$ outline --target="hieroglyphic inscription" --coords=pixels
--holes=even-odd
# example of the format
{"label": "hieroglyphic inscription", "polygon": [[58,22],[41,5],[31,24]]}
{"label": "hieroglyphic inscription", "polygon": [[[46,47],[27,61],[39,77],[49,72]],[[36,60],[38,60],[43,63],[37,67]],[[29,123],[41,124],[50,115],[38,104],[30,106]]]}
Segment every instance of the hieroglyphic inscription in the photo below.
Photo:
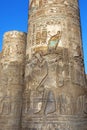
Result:
{"label": "hieroglyphic inscription", "polygon": [[[87,107],[86,87],[86,83],[84,75],[84,71],[83,58],[81,49],[82,47],[81,42],[80,23],[79,18],[78,1],[76,0],[36,0],[31,0],[30,3],[29,22],[29,26],[28,31],[30,32],[28,35],[28,40],[26,54],[26,62],[25,81],[26,83],[24,93],[24,103],[22,129],[31,130],[35,129],[44,130],[64,130],[62,129],[69,130],[86,130],[86,122],[85,118],[87,113],[86,111]],[[28,127],[27,124],[28,121],[30,124]],[[84,120],[84,123],[81,121]],[[78,122],[77,124],[74,122]]]}

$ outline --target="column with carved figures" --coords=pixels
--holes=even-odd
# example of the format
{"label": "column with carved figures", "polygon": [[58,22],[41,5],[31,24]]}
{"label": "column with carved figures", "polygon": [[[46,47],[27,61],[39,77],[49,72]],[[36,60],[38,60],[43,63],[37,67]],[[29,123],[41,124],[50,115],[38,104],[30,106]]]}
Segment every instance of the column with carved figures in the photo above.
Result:
{"label": "column with carved figures", "polygon": [[0,67],[0,130],[19,130],[21,126],[21,120],[22,102],[22,95],[24,87],[24,74],[25,54],[26,38],[26,34],[21,32],[15,31],[9,31],[4,34],[3,43],[3,49],[1,54]]}
{"label": "column with carved figures", "polygon": [[23,96],[23,101],[22,124],[22,130],[60,130],[86,130],[87,128],[87,88],[86,79],[84,71],[83,57],[82,46],[81,36],[80,23],[78,0],[30,0],[29,16],[28,25],[27,45],[26,50],[26,55],[25,78],[25,88]]}

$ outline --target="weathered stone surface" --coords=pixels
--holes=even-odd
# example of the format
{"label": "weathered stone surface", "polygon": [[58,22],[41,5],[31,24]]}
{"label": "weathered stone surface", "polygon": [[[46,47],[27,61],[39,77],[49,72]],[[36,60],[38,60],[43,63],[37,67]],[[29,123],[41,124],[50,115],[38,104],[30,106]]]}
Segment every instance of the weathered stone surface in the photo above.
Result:
{"label": "weathered stone surface", "polygon": [[82,50],[81,36],[79,15],[78,2],[77,0],[39,0],[31,0],[30,3],[29,20],[28,35],[27,40],[26,55],[25,78],[25,88],[23,96],[22,126],[22,130],[49,130],[87,130],[87,124],[86,126],[87,120],[86,116],[87,106],[87,87],[84,70]]}
{"label": "weathered stone surface", "polygon": [[27,41],[26,40],[26,34],[21,32],[16,31],[12,31],[5,33],[3,41],[3,49],[1,54],[0,52],[0,130],[87,130],[87,80],[84,71],[82,48],[81,36],[79,15],[78,0],[30,0],[29,6],[29,13]]}
{"label": "weathered stone surface", "polygon": [[24,73],[25,55],[26,37],[26,35],[27,34],[16,31],[13,31],[5,33],[3,41],[3,47],[1,60],[0,77],[0,130],[19,130],[21,126],[20,123],[21,118],[22,104],[22,96],[24,85]]}
{"label": "weathered stone surface", "polygon": [[20,63],[24,61],[25,56],[24,53],[25,55],[26,40],[26,33],[15,31],[8,31],[10,32],[6,32],[4,35],[3,39],[3,43],[2,58],[2,62],[5,62],[3,63],[8,62],[6,63],[13,62],[19,62]]}

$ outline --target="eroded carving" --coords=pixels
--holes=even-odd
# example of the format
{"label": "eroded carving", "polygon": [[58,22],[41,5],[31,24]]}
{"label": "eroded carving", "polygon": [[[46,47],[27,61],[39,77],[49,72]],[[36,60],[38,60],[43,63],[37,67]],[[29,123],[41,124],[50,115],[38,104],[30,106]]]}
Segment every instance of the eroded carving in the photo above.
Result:
{"label": "eroded carving", "polygon": [[6,90],[4,91],[5,90],[1,91],[0,96],[1,96],[0,99],[0,114],[5,115],[11,114],[11,100],[10,97],[11,99],[10,92],[9,90],[8,89],[6,93]]}
{"label": "eroded carving", "polygon": [[56,49],[61,38],[61,32],[59,31],[58,30],[57,34],[51,37],[48,42],[48,51],[56,50]]}

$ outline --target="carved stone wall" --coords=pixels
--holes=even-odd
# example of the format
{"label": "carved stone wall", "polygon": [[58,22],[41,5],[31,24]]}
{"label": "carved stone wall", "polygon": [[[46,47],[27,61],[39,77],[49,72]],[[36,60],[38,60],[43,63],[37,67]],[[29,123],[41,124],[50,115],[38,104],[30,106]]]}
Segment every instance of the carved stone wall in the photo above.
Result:
{"label": "carved stone wall", "polygon": [[24,85],[24,73],[25,55],[26,37],[26,35],[27,34],[16,31],[13,31],[5,33],[3,41],[3,46],[1,62],[0,73],[0,130],[19,130],[21,125],[21,120],[22,102],[22,96]]}
{"label": "carved stone wall", "polygon": [[8,31],[10,32],[6,32],[4,35],[3,40],[3,47],[2,54],[3,58],[2,56],[2,62],[8,62],[6,63],[11,62],[16,62],[16,61],[20,63],[24,61],[25,57],[24,53],[25,55],[25,51],[26,47],[25,49],[26,44],[25,39],[26,41],[26,33],[15,31]]}
{"label": "carved stone wall", "polygon": [[0,52],[0,130],[87,130],[87,80],[84,71],[83,57],[82,48],[79,13],[78,0],[30,0],[29,5],[28,36],[24,33],[16,31],[12,31],[5,33],[3,41],[3,49],[1,54]]}
{"label": "carved stone wall", "polygon": [[[53,36],[57,34],[57,31],[61,31],[61,35],[62,35],[61,39],[58,45],[58,46],[67,47],[71,46],[71,41],[75,42],[72,44],[76,44],[74,43],[81,45],[80,28],[79,17],[78,13],[79,14],[77,2],[77,0],[71,0],[71,2],[68,0],[56,0],[52,1],[46,0],[36,0],[38,1],[33,0],[30,2],[29,19],[29,23],[28,21],[29,26],[28,31],[29,31],[28,35],[27,52],[28,54],[29,52],[29,48],[32,52],[34,48],[37,44],[37,47],[42,46],[47,46],[49,39]],[[69,31],[70,33],[67,36],[67,34]]]}
{"label": "carved stone wall", "polygon": [[23,95],[22,123],[22,130],[87,130],[87,117],[86,119],[87,113],[87,87],[85,75],[84,70],[81,40],[80,23],[79,13],[78,2],[77,0],[30,0],[29,17],[28,25],[29,23],[27,40],[26,55],[25,78],[25,87]]}

